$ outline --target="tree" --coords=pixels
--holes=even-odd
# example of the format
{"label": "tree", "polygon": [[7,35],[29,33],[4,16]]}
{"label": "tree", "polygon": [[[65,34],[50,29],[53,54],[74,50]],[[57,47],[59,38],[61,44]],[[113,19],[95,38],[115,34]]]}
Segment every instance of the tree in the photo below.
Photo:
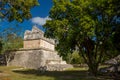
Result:
{"label": "tree", "polygon": [[[120,17],[118,16],[117,16],[120,12],[119,13],[120,9],[114,4],[118,2],[118,4],[120,3],[118,0],[114,1],[114,0],[74,0],[53,0],[54,5],[50,11],[50,16],[51,20],[48,20],[46,24],[44,26],[46,29],[45,35],[48,37],[57,39],[58,41],[56,48],[60,53],[64,55],[77,49],[78,49],[79,53],[84,59],[84,60],[87,64],[91,73],[96,76],[98,71],[98,67],[101,62],[103,62],[104,59],[106,55],[105,55],[106,53],[109,54],[108,51],[110,50],[110,46],[109,42],[111,37],[113,34],[113,27],[116,27],[116,20]],[[114,55],[114,54],[110,54],[112,55]],[[117,8],[117,12],[116,10]]]}
{"label": "tree", "polygon": [[17,20],[17,21],[21,22],[25,19],[29,19],[31,17],[30,10],[31,8],[37,5],[39,5],[38,2],[38,0],[0,0],[0,19],[4,19],[3,18],[8,20],[9,21]]}
{"label": "tree", "polygon": [[66,60],[67,63],[72,64],[83,64],[84,62],[83,58],[79,55],[78,51],[74,51],[73,53],[68,53],[65,55],[59,53],[62,57],[65,61]]}
{"label": "tree", "polygon": [[23,41],[22,37],[21,37],[18,35],[11,33],[7,34],[7,37],[4,39],[3,40],[4,45],[3,46],[3,51],[2,49],[3,52],[9,50],[16,50],[23,47]]}
{"label": "tree", "polygon": [[0,35],[2,40],[2,47],[1,54],[3,55],[4,59],[4,63],[7,64],[8,64],[8,62],[14,58],[14,54],[16,54],[12,51],[15,51],[19,49],[19,48],[23,48],[23,39],[19,34],[18,36],[18,32],[20,35],[21,30],[19,28],[19,32],[16,28],[18,28],[18,26],[14,27],[13,28],[11,27],[10,27],[6,29],[2,32],[1,33]]}
{"label": "tree", "polygon": [[[30,9],[34,7],[35,6],[39,5],[38,0],[0,0],[0,21],[3,19],[5,19],[10,22],[15,20],[19,22],[22,22],[26,19],[32,18],[31,17]],[[17,49],[21,47],[22,45],[21,40],[22,42],[22,38],[21,37],[17,37],[14,35],[17,35],[12,33],[14,32],[8,34],[6,40],[4,36],[4,41],[3,43],[5,44],[1,44],[1,40],[0,43],[0,51],[4,52],[7,51],[7,52],[11,49]],[[19,42],[21,43],[18,43]]]}
{"label": "tree", "polygon": [[[16,21],[23,22],[24,19],[29,19],[31,17],[30,10],[32,7],[39,5],[38,0],[0,0],[0,21],[3,19],[5,19],[9,21],[18,20]],[[1,45],[2,47],[2,44]]]}
{"label": "tree", "polygon": [[6,38],[3,39],[3,43],[2,47],[3,45],[2,54],[3,54],[5,59],[5,63],[8,64],[9,61],[10,63],[10,59],[11,61],[14,57],[15,53],[13,51],[19,50],[18,49],[23,47],[23,41],[22,37],[19,37],[21,36],[14,34],[16,33],[8,33]]}

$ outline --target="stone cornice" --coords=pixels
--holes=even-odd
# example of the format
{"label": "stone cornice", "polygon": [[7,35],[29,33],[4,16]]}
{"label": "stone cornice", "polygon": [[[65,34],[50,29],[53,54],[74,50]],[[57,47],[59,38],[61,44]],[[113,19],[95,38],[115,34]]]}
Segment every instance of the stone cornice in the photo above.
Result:
{"label": "stone cornice", "polygon": [[24,39],[24,41],[29,41],[36,40],[40,40],[41,39],[51,44],[55,45],[55,42],[54,41],[49,39],[49,40],[46,38],[40,37],[42,38],[32,39]]}
{"label": "stone cornice", "polygon": [[24,49],[26,48],[22,48],[15,50],[10,50],[13,51],[25,51],[38,50],[45,50],[46,51],[57,52],[50,49],[41,47],[42,48],[28,48]]}

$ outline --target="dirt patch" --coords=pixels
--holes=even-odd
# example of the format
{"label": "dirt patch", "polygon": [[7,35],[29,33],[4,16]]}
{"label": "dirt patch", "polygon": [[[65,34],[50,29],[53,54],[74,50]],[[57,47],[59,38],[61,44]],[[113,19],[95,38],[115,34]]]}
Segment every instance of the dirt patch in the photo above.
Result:
{"label": "dirt patch", "polygon": [[4,73],[0,73],[0,77],[6,76],[10,76],[10,74]]}
{"label": "dirt patch", "polygon": [[0,78],[0,80],[10,80],[12,79],[6,78]]}

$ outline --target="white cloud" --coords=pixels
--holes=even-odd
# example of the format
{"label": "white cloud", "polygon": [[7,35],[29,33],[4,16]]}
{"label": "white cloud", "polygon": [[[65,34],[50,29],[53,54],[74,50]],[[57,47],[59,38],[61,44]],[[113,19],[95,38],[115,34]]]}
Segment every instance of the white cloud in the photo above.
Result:
{"label": "white cloud", "polygon": [[48,16],[44,18],[40,17],[35,17],[31,19],[31,22],[34,24],[41,25],[41,26],[45,24],[47,20],[51,20]]}

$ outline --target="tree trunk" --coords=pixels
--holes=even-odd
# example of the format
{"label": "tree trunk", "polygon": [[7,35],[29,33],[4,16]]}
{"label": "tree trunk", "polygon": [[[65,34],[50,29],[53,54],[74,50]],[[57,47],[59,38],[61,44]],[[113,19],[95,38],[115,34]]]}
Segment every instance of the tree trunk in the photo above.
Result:
{"label": "tree trunk", "polygon": [[9,60],[10,60],[7,54],[6,56],[5,54],[6,66],[8,66]]}
{"label": "tree trunk", "polygon": [[98,72],[98,67],[99,67],[98,63],[90,63],[89,65],[88,63],[89,70],[88,70],[91,75],[96,76],[97,76]]}

